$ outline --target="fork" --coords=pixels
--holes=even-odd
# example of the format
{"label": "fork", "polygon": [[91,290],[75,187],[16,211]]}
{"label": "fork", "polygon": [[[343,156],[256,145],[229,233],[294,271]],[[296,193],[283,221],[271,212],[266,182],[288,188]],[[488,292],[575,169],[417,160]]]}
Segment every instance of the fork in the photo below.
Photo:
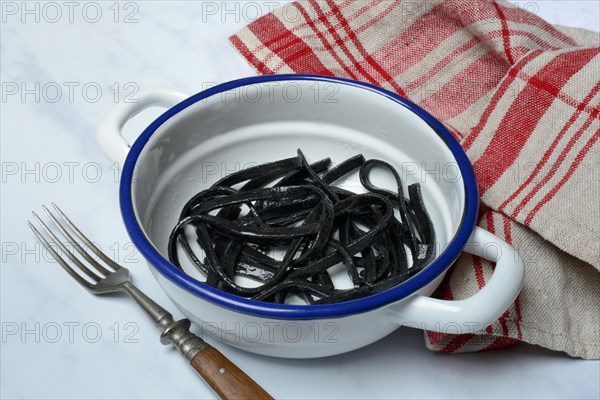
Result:
{"label": "fork", "polygon": [[[64,223],[64,226],[46,206],[42,206],[47,215],[67,240],[87,262],[87,266],[65,246],[34,211],[33,216],[47,234],[70,260],[72,265],[65,261],[31,222],[27,221],[32,231],[61,266],[81,285],[93,294],[102,294],[114,292],[125,292],[135,300],[158,327],[163,329],[160,339],[161,343],[174,345],[218,396],[223,399],[273,399],[268,393],[221,353],[189,330],[191,322],[186,319],[175,321],[172,315],[146,295],[131,282],[129,270],[116,263],[102,252],[75,226],[56,204],[51,203]],[[73,234],[105,263],[106,267],[94,259],[73,237],[65,225],[70,229]]]}

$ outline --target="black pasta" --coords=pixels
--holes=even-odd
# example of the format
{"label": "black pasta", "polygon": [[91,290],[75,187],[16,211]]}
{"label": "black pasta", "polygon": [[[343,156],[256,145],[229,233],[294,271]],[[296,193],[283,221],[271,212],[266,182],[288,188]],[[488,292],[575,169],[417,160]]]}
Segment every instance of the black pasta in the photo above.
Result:
{"label": "black pasta", "polygon": [[[329,158],[309,164],[300,149],[295,157],[267,163],[230,174],[196,195],[186,203],[170,236],[168,246],[169,260],[180,269],[179,248],[206,277],[206,284],[227,292],[261,301],[284,303],[292,293],[305,300],[307,304],[325,304],[350,300],[382,292],[410,278],[427,266],[435,256],[435,230],[423,202],[420,185],[416,183],[408,186],[408,199],[404,194],[400,174],[389,164],[376,159],[367,160],[361,155],[354,156],[331,168]],[[396,192],[377,187],[370,181],[370,173],[375,166],[388,170],[396,180]],[[356,171],[367,193],[358,194],[335,186],[334,182]],[[343,265],[353,285],[350,289],[338,289],[334,285],[327,270],[339,264]],[[241,286],[235,281],[236,276],[243,276],[259,283],[256,287]],[[204,253],[203,260],[194,252],[189,240],[194,240]],[[273,252],[280,252],[283,257],[274,257]],[[406,248],[410,251],[410,261]]]}

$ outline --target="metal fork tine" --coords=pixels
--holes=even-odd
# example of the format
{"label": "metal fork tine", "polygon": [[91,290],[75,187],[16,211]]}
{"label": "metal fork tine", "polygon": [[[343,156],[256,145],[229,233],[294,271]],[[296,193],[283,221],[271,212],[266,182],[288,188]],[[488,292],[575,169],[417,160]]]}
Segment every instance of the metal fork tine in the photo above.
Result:
{"label": "metal fork tine", "polygon": [[66,272],[80,284],[88,289],[92,287],[93,285],[81,276],[75,272],[61,256],[56,252],[45,238],[35,227],[30,221],[27,221],[30,228],[44,246],[52,255],[63,268]]}
{"label": "metal fork tine", "polygon": [[34,217],[44,230],[54,241],[76,266],[91,279],[95,282],[102,278],[102,277],[85,266],[72,252],[68,250],[56,236],[34,211],[33,214]]}
{"label": "metal fork tine", "polygon": [[54,223],[60,231],[69,241],[84,258],[96,269],[102,274],[107,275],[113,272],[108,270],[98,262],[91,257],[89,253],[82,248],[79,244],[48,209],[46,206],[42,205],[42,207],[46,213],[49,217]]}
{"label": "metal fork tine", "polygon": [[99,257],[108,265],[115,270],[123,268],[107,256],[90,241],[70,220],[54,202],[51,202],[53,206],[63,220],[70,228],[76,235],[81,240]]}

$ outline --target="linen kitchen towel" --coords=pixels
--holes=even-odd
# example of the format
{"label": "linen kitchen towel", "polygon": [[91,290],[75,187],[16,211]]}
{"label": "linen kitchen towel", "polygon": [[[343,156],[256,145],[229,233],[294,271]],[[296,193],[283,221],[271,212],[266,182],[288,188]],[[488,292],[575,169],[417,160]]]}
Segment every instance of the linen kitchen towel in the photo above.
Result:
{"label": "linen kitchen towel", "polygon": [[[585,358],[600,358],[600,64],[600,38],[597,33],[553,26],[526,10],[502,1],[389,1],[369,0],[353,1],[313,0],[290,3],[255,21],[229,39],[233,45],[261,74],[292,73],[332,75],[372,83],[397,93],[413,101],[442,121],[461,143],[474,166],[483,205],[479,225],[512,244],[522,256],[527,270],[522,294],[500,319],[480,332],[461,334],[425,332],[426,345],[432,350],[449,353],[493,349],[524,341]],[[466,298],[480,289],[492,275],[494,264],[464,253],[449,272],[437,295],[447,299]]]}

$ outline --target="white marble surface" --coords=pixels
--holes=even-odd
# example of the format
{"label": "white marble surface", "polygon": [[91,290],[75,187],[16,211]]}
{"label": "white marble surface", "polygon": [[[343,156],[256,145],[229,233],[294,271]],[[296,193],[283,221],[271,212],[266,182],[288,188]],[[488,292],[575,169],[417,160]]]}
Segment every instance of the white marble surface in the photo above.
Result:
{"label": "white marble surface", "polygon": [[[143,260],[133,248],[121,222],[117,200],[118,176],[96,146],[94,135],[101,118],[125,96],[146,88],[167,87],[195,93],[204,87],[255,73],[227,43],[227,37],[277,2],[186,2],[142,1],[117,3],[100,1],[67,3],[3,2],[1,32],[1,153],[2,157],[1,226],[2,241],[1,294],[1,398],[53,398],[102,399],[115,398],[172,399],[214,398],[211,393],[175,351],[159,344],[157,330],[127,298],[96,298],[82,291],[38,245],[25,223],[31,210],[39,210],[42,202],[56,201],[101,247],[132,271],[135,282],[159,302],[174,311],[172,304],[154,281]],[[524,344],[496,352],[447,356],[431,353],[425,348],[420,331],[400,330],[372,346],[342,356],[313,360],[283,360],[258,356],[212,342],[277,398],[600,398],[600,362],[584,361]],[[600,22],[600,1],[516,1],[552,22],[598,30]],[[150,113],[133,122],[127,131],[133,133],[155,116]],[[206,14],[215,7],[217,15]]]}

